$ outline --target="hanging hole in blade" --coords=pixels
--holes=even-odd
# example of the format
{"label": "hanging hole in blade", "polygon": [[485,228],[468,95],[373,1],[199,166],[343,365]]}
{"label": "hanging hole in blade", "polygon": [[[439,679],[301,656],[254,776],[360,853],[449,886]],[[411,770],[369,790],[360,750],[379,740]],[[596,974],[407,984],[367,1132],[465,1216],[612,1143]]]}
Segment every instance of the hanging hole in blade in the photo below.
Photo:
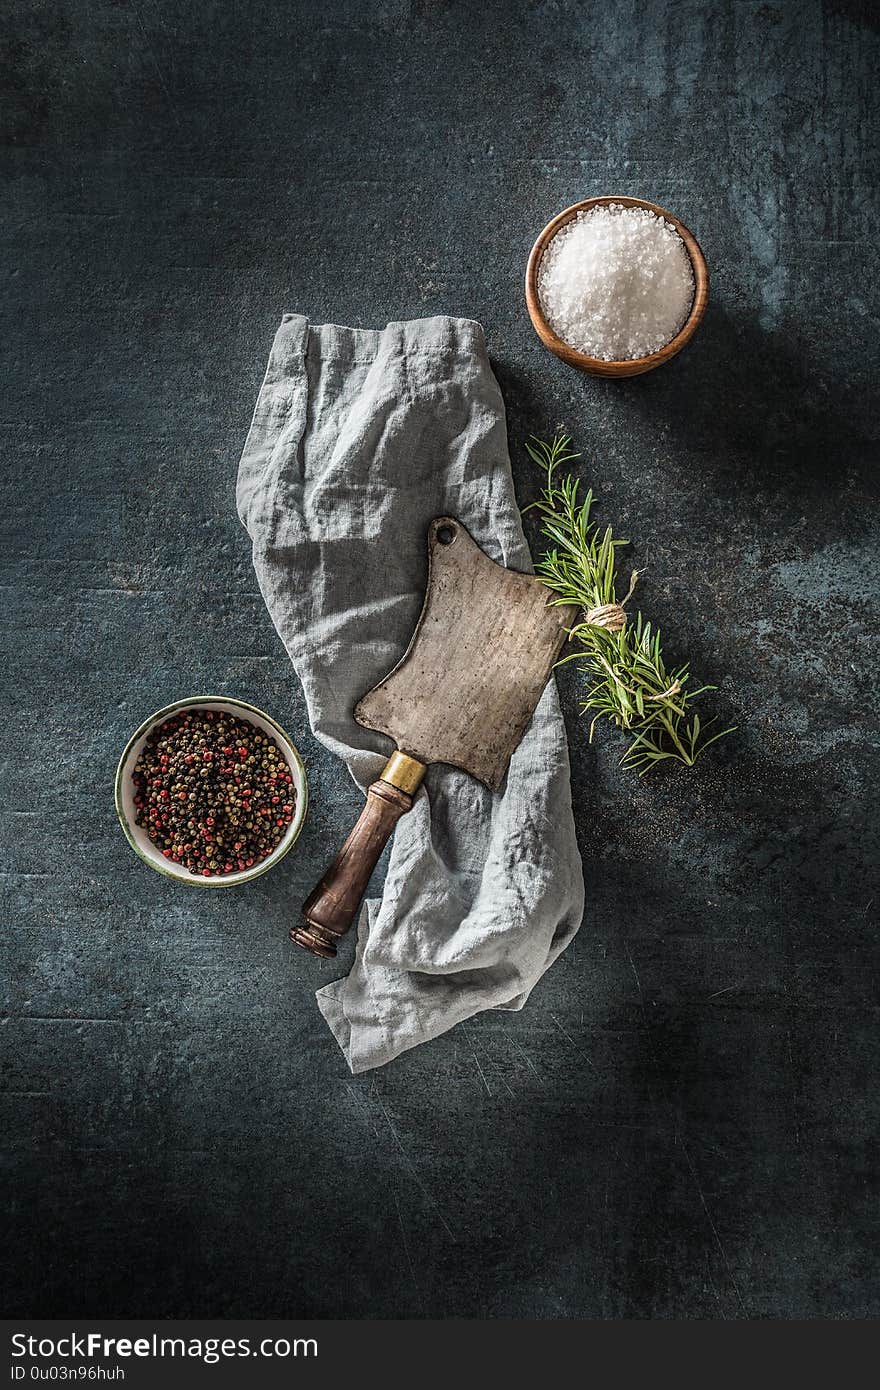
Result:
{"label": "hanging hole in blade", "polygon": [[450,524],[445,523],[438,527],[436,534],[437,540],[441,545],[448,546],[454,541],[457,533],[456,528]]}

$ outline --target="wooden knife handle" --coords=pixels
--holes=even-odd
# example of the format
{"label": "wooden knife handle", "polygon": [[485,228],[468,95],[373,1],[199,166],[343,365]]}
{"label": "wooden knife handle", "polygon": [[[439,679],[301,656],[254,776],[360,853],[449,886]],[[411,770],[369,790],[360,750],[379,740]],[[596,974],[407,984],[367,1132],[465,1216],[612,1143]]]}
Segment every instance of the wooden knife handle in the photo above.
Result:
{"label": "wooden knife handle", "polygon": [[[412,807],[415,792],[425,772],[424,765],[406,757],[407,769],[396,771],[404,755],[396,754],[385,767],[382,777],[369,787],[365,805],[357,822],[339,853],[303,907],[304,924],[291,928],[289,935],[294,942],[323,957],[335,957],[337,939],[347,932],[355,917],[375,866],[399,818]],[[408,786],[409,791],[387,779],[389,775]]]}

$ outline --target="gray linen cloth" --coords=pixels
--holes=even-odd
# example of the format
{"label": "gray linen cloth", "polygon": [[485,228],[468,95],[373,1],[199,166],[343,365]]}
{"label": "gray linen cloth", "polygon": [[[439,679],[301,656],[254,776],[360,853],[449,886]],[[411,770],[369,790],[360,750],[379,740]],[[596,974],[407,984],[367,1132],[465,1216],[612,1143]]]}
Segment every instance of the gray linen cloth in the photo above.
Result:
{"label": "gray linen cloth", "polygon": [[[426,528],[436,514],[455,514],[490,556],[517,570],[532,568],[514,494],[507,447],[504,405],[477,322],[442,317],[388,324],[381,332],[311,324],[302,316],[287,314],[278,329],[238,471],[238,512],[252,539],[255,569],[268,609],[303,685],[312,729],[321,741],[344,760],[362,790],[377,777],[392,749],[389,740],[356,724],[352,706],[402,657],[420,613],[427,573]],[[457,769],[432,766],[411,812],[400,819],[393,838],[382,897],[365,901],[359,921],[355,963],[349,975],[317,991],[318,1004],[354,1073],[376,1067],[485,1009],[521,1010],[536,982],[571,940],[582,920],[583,880],[572,815],[567,744],[555,686],[551,680],[497,794]],[[341,846],[327,842],[328,863]]]}

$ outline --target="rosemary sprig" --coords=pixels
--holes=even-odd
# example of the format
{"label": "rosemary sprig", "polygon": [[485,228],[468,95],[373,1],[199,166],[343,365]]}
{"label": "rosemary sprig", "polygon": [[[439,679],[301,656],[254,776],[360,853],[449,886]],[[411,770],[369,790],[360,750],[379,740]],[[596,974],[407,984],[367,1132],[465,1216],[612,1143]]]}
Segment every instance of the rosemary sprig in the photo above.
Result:
{"label": "rosemary sprig", "polygon": [[698,696],[717,687],[706,685],[689,690],[689,665],[668,670],[663,659],[660,632],[638,615],[630,622],[623,610],[637,586],[640,572],[633,569],[627,594],[619,603],[616,590],[617,550],[628,542],[614,538],[610,526],[603,531],[590,517],[594,499],[591,488],[580,499],[579,482],[568,474],[557,479],[558,471],[581,456],[572,450],[570,437],[558,431],[549,443],[534,437],[525,445],[529,455],[546,476],[541,496],[524,511],[538,510],[543,537],[551,544],[536,567],[536,576],[554,592],[554,605],[577,604],[582,614],[568,635],[578,648],[560,662],[576,661],[592,682],[582,703],[583,713],[592,713],[590,741],[597,721],[604,716],[631,734],[631,741],[620,762],[642,775],[662,761],[672,759],[691,767],[704,751],[733,729],[708,733],[715,719],[704,725],[691,705]]}

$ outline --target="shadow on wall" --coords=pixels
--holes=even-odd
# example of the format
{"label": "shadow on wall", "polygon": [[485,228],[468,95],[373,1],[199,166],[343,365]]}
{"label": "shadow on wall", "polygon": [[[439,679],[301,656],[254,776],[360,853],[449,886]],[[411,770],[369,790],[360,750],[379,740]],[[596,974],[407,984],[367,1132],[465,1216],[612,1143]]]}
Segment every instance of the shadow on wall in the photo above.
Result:
{"label": "shadow on wall", "polygon": [[876,31],[880,31],[880,9],[877,5],[875,0],[827,0],[826,8],[830,14],[842,16],[853,23],[862,24]]}
{"label": "shadow on wall", "polygon": [[[585,447],[590,427],[590,414],[604,416],[610,392],[636,417],[633,429],[653,439],[664,439],[688,455],[699,456],[701,474],[722,495],[751,487],[763,508],[791,510],[793,500],[806,515],[825,509],[822,521],[828,538],[862,532],[871,524],[865,501],[877,492],[877,440],[868,435],[866,402],[857,385],[836,382],[830,369],[813,365],[785,333],[764,331],[750,316],[734,316],[723,307],[711,306],[698,336],[680,357],[657,371],[619,383],[569,375],[571,389],[563,416],[579,447]],[[556,426],[560,409],[539,398],[530,381],[508,362],[493,363],[508,405],[512,446],[532,432],[544,436]],[[580,395],[583,405],[572,409],[571,398]]]}
{"label": "shadow on wall", "polygon": [[[723,308],[714,308],[707,316],[699,340],[673,366],[668,375],[662,370],[637,379],[629,400],[654,423],[680,433],[688,451],[712,454],[722,465],[726,456],[735,456],[739,482],[750,481],[768,490],[795,488],[806,500],[826,501],[828,485],[842,483],[846,471],[856,487],[875,474],[872,444],[858,419],[865,406],[855,386],[834,381],[832,369],[814,364],[784,332],[763,330],[750,316],[734,316]],[[693,372],[689,380],[680,375],[685,371]]]}

